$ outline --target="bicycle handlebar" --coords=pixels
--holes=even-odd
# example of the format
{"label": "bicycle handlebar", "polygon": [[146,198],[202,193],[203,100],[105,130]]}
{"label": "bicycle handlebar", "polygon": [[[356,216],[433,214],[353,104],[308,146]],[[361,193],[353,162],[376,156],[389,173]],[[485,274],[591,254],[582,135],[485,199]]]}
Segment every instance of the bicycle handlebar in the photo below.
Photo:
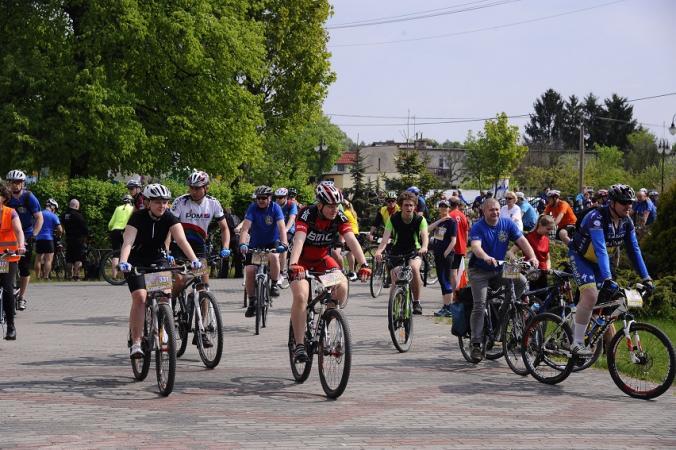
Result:
{"label": "bicycle handlebar", "polygon": [[188,269],[186,265],[180,265],[178,266],[151,266],[147,267],[141,266],[134,266],[131,272],[135,275],[140,275],[152,273],[162,272],[164,271],[179,272],[182,274],[188,274]]}

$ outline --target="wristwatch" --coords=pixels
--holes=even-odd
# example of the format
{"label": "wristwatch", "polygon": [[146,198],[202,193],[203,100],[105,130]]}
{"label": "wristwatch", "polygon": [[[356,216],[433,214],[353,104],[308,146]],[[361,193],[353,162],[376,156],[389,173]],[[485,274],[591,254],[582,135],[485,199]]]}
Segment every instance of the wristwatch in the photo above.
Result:
{"label": "wristwatch", "polygon": [[359,267],[362,268],[369,268],[368,262],[367,264],[366,262],[364,263]]}

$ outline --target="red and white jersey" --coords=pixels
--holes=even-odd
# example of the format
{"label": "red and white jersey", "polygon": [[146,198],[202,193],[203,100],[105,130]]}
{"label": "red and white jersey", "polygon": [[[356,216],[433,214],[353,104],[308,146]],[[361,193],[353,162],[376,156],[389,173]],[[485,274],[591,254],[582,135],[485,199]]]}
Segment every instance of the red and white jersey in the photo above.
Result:
{"label": "red and white jersey", "polygon": [[218,200],[208,195],[204,197],[200,203],[193,201],[188,193],[176,198],[173,203],[170,211],[176,217],[182,225],[186,233],[188,239],[199,237],[206,240],[209,225],[212,220],[220,221],[225,219],[223,208]]}

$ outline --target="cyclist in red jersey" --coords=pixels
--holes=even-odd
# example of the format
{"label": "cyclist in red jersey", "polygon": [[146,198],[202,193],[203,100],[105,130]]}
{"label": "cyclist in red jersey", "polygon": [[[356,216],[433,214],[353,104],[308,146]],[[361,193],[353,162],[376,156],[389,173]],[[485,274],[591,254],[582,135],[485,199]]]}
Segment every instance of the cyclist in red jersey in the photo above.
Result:
{"label": "cyclist in red jersey", "polygon": [[[300,211],[296,221],[296,231],[289,263],[289,278],[293,299],[291,317],[296,345],[294,356],[296,362],[306,362],[308,357],[304,344],[306,310],[309,293],[309,283],[305,276],[305,270],[325,272],[340,268],[330,254],[330,247],[337,239],[339,235],[343,237],[348,247],[353,253],[357,261],[361,266],[358,276],[363,281],[367,280],[371,273],[360,245],[355,237],[348,219],[338,210],[343,198],[342,192],[331,183],[321,182],[316,189],[317,204],[306,207]],[[347,280],[343,275],[343,281],[333,290],[335,303],[342,304],[347,298]]]}

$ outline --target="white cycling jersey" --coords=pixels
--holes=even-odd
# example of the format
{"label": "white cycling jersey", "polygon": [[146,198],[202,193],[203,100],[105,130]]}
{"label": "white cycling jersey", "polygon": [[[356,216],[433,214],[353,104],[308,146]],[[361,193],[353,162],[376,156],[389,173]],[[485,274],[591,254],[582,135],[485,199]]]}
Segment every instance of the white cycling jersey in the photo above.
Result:
{"label": "white cycling jersey", "polygon": [[225,219],[223,208],[218,200],[208,195],[204,197],[200,203],[193,201],[188,193],[176,198],[171,207],[171,213],[176,216],[182,225],[189,240],[194,240],[198,238],[206,239],[208,232],[208,226],[212,220],[220,221]]}

